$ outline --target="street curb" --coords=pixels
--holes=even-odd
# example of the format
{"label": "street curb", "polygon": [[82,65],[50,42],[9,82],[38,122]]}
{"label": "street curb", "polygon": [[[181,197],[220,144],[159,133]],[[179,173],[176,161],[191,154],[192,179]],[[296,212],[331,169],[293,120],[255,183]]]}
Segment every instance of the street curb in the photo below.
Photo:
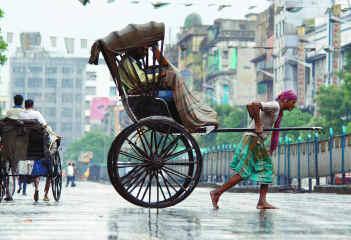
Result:
{"label": "street curb", "polygon": [[321,185],[319,186],[315,186],[313,192],[320,193],[328,193],[345,194],[351,194],[351,186],[349,185]]}

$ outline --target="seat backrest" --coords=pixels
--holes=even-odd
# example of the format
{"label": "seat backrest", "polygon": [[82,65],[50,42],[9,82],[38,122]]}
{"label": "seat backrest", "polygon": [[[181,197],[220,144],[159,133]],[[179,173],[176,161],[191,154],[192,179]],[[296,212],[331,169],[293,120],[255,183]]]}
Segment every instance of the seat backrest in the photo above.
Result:
{"label": "seat backrest", "polygon": [[0,121],[2,126],[1,136],[1,140],[4,145],[4,154],[10,158],[18,160],[32,160],[49,159],[49,154],[48,147],[49,139],[48,135],[44,127],[36,120],[23,120],[5,119]]}

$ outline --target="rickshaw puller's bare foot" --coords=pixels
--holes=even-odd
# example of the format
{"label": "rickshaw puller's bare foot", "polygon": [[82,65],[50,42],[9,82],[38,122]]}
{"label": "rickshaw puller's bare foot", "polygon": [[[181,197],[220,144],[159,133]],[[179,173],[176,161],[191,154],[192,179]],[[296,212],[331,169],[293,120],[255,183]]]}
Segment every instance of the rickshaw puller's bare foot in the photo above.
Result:
{"label": "rickshaw puller's bare foot", "polygon": [[264,203],[258,203],[256,208],[259,209],[278,209],[278,208],[272,205],[267,202],[262,202]]}
{"label": "rickshaw puller's bare foot", "polygon": [[210,196],[212,203],[214,209],[218,209],[219,208],[218,206],[219,196],[220,198],[219,192],[218,194],[215,190],[210,192]]}

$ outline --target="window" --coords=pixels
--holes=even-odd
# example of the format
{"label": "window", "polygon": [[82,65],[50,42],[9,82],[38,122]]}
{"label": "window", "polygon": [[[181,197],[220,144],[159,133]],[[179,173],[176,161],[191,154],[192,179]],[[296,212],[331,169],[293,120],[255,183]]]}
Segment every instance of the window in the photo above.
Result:
{"label": "window", "polygon": [[72,123],[66,122],[68,123],[64,122],[66,123],[62,123],[62,131],[67,132],[72,132]]}
{"label": "window", "polygon": [[24,78],[16,78],[14,81],[14,83],[15,87],[20,88],[24,88],[25,84]]}
{"label": "window", "polygon": [[67,117],[71,118],[73,114],[73,112],[72,108],[62,108],[61,112],[61,116],[63,117]]}
{"label": "window", "polygon": [[73,73],[73,68],[69,67],[63,67],[62,70],[63,73]]}
{"label": "window", "polygon": [[28,81],[28,87],[33,88],[38,88],[42,87],[42,79],[40,78],[29,78]]}
{"label": "window", "polygon": [[221,104],[229,104],[229,91],[230,93],[229,89],[230,90],[228,85],[226,84],[224,85],[223,86],[223,91],[222,95]]}
{"label": "window", "polygon": [[69,55],[70,54],[74,53],[74,39],[72,38],[64,38],[64,40],[66,51]]}
{"label": "window", "polygon": [[46,67],[46,73],[57,73],[57,67]]}
{"label": "window", "polygon": [[67,78],[66,79],[62,79],[62,88],[73,88],[73,79]]}
{"label": "window", "polygon": [[51,103],[56,103],[56,94],[54,93],[46,93],[44,96],[44,102]]}
{"label": "window", "polygon": [[84,103],[84,108],[86,109],[90,109],[90,101],[86,100]]}
{"label": "window", "polygon": [[9,43],[9,44],[13,42],[13,33],[11,32],[7,32],[7,43]]}
{"label": "window", "polygon": [[87,80],[90,81],[95,81],[97,77],[96,74],[96,72],[91,71],[87,71],[86,76],[87,74]]}
{"label": "window", "polygon": [[44,111],[45,115],[49,117],[56,117],[56,108],[52,107],[48,108],[45,108]]}
{"label": "window", "polygon": [[62,103],[73,103],[73,95],[70,93],[66,93],[62,94]]}
{"label": "window", "polygon": [[25,71],[25,67],[21,66],[15,66],[12,68],[12,72],[15,73],[24,73]]}
{"label": "window", "polygon": [[46,80],[46,84],[45,84],[47,88],[56,88],[57,86],[57,79],[53,78],[49,78],[47,79]]}
{"label": "window", "polygon": [[80,78],[76,78],[76,86],[75,84],[76,88],[80,88],[82,85],[82,79]]}
{"label": "window", "polygon": [[80,94],[76,94],[75,96],[76,102],[80,102],[82,99],[82,95]]}
{"label": "window", "polygon": [[85,48],[83,49],[87,48],[87,39],[80,39],[81,44],[81,48]]}
{"label": "window", "polygon": [[51,47],[56,48],[57,46],[57,37],[51,36],[50,37],[50,41]]}
{"label": "window", "polygon": [[30,92],[27,94],[27,98],[30,99],[32,99],[34,101],[34,106],[36,105],[35,103],[38,102],[40,102],[42,100],[42,96],[41,93],[35,92]]}
{"label": "window", "polygon": [[96,87],[86,87],[86,94],[89,95],[96,95]]}
{"label": "window", "polygon": [[41,73],[42,71],[42,67],[36,66],[33,66],[29,67],[29,72],[34,73]]}
{"label": "window", "polygon": [[78,74],[82,74],[84,69],[85,68],[79,67],[76,69],[76,73]]}
{"label": "window", "polygon": [[110,87],[109,92],[109,96],[112,97],[116,96],[116,87]]}

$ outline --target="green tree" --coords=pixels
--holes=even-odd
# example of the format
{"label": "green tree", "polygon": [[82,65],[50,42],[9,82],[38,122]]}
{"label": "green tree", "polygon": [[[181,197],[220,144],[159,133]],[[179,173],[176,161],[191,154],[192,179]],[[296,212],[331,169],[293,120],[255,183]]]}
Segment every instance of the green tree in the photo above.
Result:
{"label": "green tree", "polygon": [[[281,127],[303,127],[310,126],[313,117],[312,114],[308,113],[309,112],[304,112],[297,108],[296,108],[290,112],[289,111],[285,111],[282,120],[280,128]],[[298,132],[288,132],[290,133],[286,133],[280,134],[283,136],[287,134],[294,139],[297,139],[298,136],[303,136],[307,134],[308,133]]]}
{"label": "green tree", "polygon": [[67,150],[65,153],[65,159],[70,160],[77,161],[81,153],[90,151],[93,152],[93,156],[92,163],[99,164],[105,164],[106,160],[107,153],[111,144],[113,140],[113,137],[107,135],[100,130],[95,129],[83,135],[81,138],[69,145]]}
{"label": "green tree", "polygon": [[[1,35],[1,34],[0,35],[0,65],[2,65],[6,62],[7,58],[6,56],[7,46],[8,46],[7,43],[6,43]],[[4,15],[3,9],[2,11],[0,8],[0,17],[1,19]],[[1,33],[1,29],[0,27],[0,34]]]}
{"label": "green tree", "polygon": [[346,55],[346,59],[344,67],[342,71],[339,75],[341,82],[341,84],[337,86],[333,85],[329,86],[322,86],[319,90],[316,98],[318,107],[318,111],[320,115],[319,118],[324,123],[323,127],[327,129],[331,126],[336,134],[340,134],[342,127],[347,125],[351,120],[351,56],[350,52]]}
{"label": "green tree", "polygon": [[[234,128],[245,127],[247,123],[247,114],[246,109],[239,107],[234,107],[227,105],[218,105],[214,107],[218,115],[219,125],[222,128]],[[201,148],[202,147],[210,147],[225,144],[229,144],[238,143],[241,137],[241,133],[219,133],[215,134],[210,134],[203,136],[196,137]]]}

